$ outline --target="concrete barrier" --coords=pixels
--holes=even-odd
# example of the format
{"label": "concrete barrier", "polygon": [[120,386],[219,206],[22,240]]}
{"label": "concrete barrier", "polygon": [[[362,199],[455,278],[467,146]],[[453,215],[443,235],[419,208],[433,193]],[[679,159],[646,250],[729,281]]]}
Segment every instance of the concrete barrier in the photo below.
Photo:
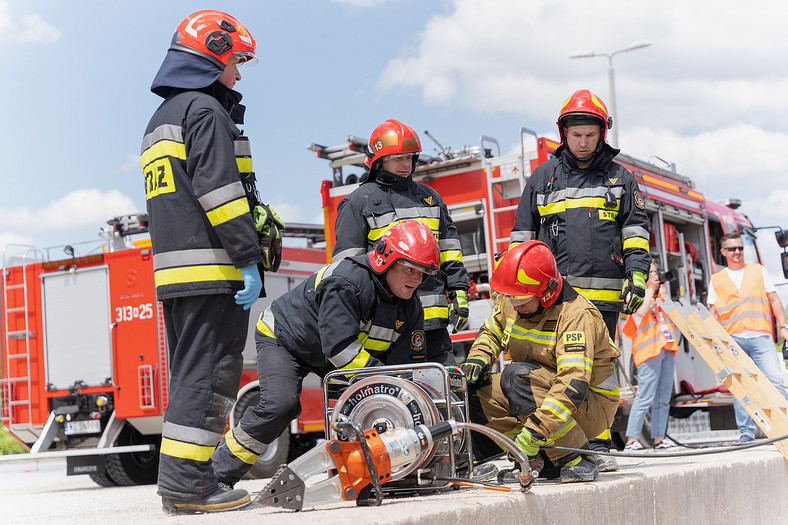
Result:
{"label": "concrete barrier", "polygon": [[[298,513],[274,508],[249,508],[242,511],[176,518],[165,516],[160,509],[160,501],[154,486],[99,488],[86,476],[66,477],[64,460],[41,462],[33,469],[29,463],[0,463],[0,519],[3,523],[48,524],[100,522],[118,524],[159,523],[247,523],[281,525],[494,525],[556,525],[725,524],[788,524],[788,462],[771,444],[763,447],[703,456],[678,457],[619,458],[620,471],[602,474],[597,482],[567,485],[539,480],[529,493],[504,493],[473,489],[450,490],[443,493],[404,498],[385,498],[381,507],[359,507],[349,502]],[[264,479],[239,482],[238,487],[257,493],[268,483]]]}

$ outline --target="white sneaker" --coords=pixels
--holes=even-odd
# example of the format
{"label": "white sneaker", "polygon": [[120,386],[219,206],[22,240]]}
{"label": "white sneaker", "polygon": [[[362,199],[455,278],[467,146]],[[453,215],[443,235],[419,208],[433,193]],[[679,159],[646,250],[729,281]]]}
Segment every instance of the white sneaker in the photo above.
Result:
{"label": "white sneaker", "polygon": [[655,445],[654,449],[656,450],[660,450],[678,448],[678,445],[674,442],[668,438],[665,438],[657,444]]}
{"label": "white sneaker", "polygon": [[630,443],[629,443],[624,447],[624,451],[627,452],[641,451],[645,449],[645,448],[639,441],[635,441]]}

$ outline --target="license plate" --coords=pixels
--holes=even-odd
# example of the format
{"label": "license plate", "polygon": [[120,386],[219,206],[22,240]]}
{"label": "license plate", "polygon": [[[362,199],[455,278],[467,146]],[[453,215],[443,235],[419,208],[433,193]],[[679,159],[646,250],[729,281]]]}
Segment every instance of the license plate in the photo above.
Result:
{"label": "license plate", "polygon": [[100,420],[78,420],[76,421],[67,421],[64,425],[64,431],[66,435],[91,434],[100,433],[101,429]]}

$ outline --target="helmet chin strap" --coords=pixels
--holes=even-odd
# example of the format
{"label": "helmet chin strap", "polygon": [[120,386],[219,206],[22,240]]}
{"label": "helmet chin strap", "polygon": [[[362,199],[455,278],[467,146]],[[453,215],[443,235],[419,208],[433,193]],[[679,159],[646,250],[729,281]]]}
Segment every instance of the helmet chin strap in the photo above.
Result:
{"label": "helmet chin strap", "polygon": [[528,319],[541,315],[544,311],[544,308],[540,301],[539,306],[535,312],[529,314],[525,314],[518,312],[518,315],[523,318]]}
{"label": "helmet chin strap", "polygon": [[575,161],[584,163],[588,162],[592,162],[601,152],[603,147],[604,142],[600,139],[599,143],[593,152],[583,157],[579,157],[574,154],[567,146],[567,150],[572,157]]}

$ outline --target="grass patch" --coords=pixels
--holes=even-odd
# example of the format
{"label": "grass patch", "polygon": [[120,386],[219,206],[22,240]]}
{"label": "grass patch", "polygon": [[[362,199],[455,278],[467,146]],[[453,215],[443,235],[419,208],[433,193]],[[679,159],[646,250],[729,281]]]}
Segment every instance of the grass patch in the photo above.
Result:
{"label": "grass patch", "polygon": [[26,448],[19,443],[16,439],[9,435],[0,427],[0,455],[16,454],[28,452]]}

